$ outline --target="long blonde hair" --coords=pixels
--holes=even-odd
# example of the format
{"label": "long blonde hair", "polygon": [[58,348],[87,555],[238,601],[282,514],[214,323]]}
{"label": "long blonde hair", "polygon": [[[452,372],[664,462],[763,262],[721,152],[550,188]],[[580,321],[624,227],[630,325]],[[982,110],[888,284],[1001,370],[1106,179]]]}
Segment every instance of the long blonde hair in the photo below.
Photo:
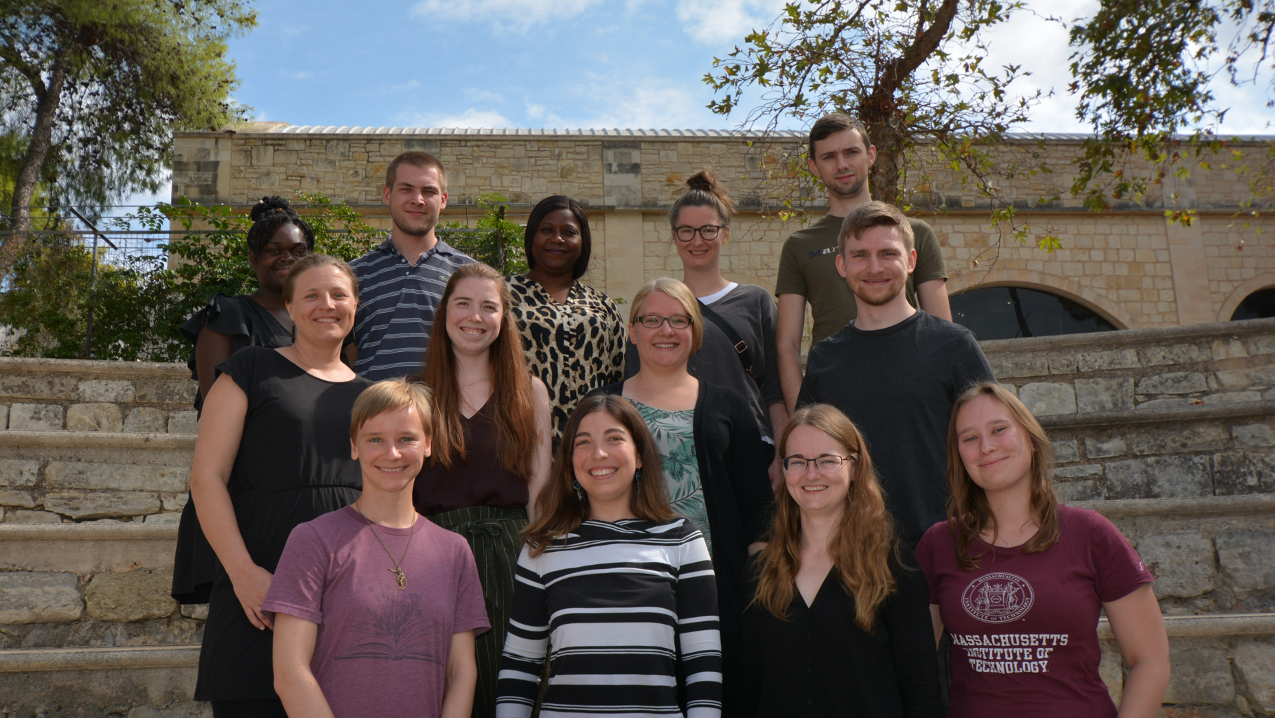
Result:
{"label": "long blonde hair", "polygon": [[1059,539],[1058,499],[1050,481],[1050,468],[1053,463],[1053,449],[1045,431],[1036,418],[1019,399],[994,381],[984,381],[974,385],[957,398],[953,406],[948,434],[947,478],[950,497],[947,503],[948,524],[953,534],[957,562],[965,570],[975,570],[985,552],[975,556],[970,555],[970,547],[974,539],[991,524],[995,534],[996,528],[985,492],[970,477],[960,454],[957,420],[958,413],[965,405],[982,396],[988,396],[1004,406],[1027,436],[1033,449],[1030,469],[1031,475],[1030,510],[1039,527],[1038,532],[1020,548],[1023,553],[1043,552]]}
{"label": "long blonde hair", "polygon": [[[784,457],[790,433],[798,426],[810,426],[823,432],[843,446],[848,453],[859,455],[853,466],[846,507],[829,540],[829,551],[843,589],[856,600],[856,624],[871,634],[877,608],[897,587],[891,568],[892,555],[897,553],[892,518],[885,506],[884,497],[861,433],[846,415],[831,405],[816,404],[799,410],[790,416],[779,441],[778,450]],[[801,565],[801,514],[796,502],[785,488],[778,495],[768,546],[761,552],[757,589],[753,601],[784,621],[795,592],[794,580]]]}

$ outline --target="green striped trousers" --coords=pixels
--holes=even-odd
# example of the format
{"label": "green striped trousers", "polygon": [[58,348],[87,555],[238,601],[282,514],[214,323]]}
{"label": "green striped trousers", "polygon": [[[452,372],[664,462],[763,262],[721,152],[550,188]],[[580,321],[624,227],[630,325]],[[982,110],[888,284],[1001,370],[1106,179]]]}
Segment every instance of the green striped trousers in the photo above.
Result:
{"label": "green striped trousers", "polygon": [[473,718],[493,718],[495,714],[496,683],[511,610],[516,563],[522,544],[520,534],[528,522],[523,508],[505,508],[477,506],[427,516],[434,524],[464,536],[472,549],[482,587],[491,629],[476,637],[476,658],[478,677],[472,713]]}

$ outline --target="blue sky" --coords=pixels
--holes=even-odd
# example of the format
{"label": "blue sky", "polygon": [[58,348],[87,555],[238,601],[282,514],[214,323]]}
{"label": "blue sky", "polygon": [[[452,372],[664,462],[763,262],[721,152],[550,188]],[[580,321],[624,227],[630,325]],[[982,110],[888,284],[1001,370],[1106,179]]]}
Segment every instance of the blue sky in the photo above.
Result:
{"label": "blue sky", "polygon": [[[232,40],[229,50],[242,80],[235,99],[252,107],[255,118],[299,125],[567,128],[736,128],[743,118],[716,116],[705,107],[714,94],[701,80],[715,56],[722,57],[751,30],[768,25],[783,9],[783,0],[410,0],[356,3],[327,0],[258,0],[259,26],[248,35]],[[1025,94],[1038,89],[1056,92],[1036,107],[1025,131],[1085,132],[1075,118],[1073,100],[1066,94],[1068,49],[1065,28],[1022,11],[988,38],[991,64],[1020,63],[1033,74],[1014,85]],[[1272,134],[1273,111],[1265,105],[1271,75],[1270,64],[1258,89],[1214,88],[1231,109],[1222,132]],[[1091,15],[1098,0],[1029,0],[1029,4],[1066,19]],[[152,202],[149,196],[136,196],[128,204]]]}

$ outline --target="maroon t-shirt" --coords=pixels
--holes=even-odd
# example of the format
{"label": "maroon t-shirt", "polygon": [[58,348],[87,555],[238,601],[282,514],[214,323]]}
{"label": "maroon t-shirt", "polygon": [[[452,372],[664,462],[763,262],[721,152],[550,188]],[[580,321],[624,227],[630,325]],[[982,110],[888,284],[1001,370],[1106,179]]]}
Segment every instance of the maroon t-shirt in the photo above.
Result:
{"label": "maroon t-shirt", "polygon": [[[362,716],[430,718],[439,716],[444,692],[444,673],[454,634],[472,630],[480,632],[490,627],[472,551],[463,537],[438,527],[419,515],[412,530],[375,526],[384,548],[361,515],[353,507],[345,507],[293,528],[263,605],[263,611],[287,614],[319,624],[311,668],[336,718],[358,718]],[[404,589],[398,590],[393,566],[408,549],[401,567],[406,579]]]}
{"label": "maroon t-shirt", "polygon": [[[1109,521],[1095,511],[1059,506],[1060,538],[1044,552],[1025,554],[1018,548],[995,547],[982,556],[978,570],[964,571],[957,564],[952,533],[943,521],[928,530],[914,553],[929,582],[931,605],[938,605],[943,622],[952,639],[951,661],[952,673],[950,718],[972,718],[1004,714],[1013,705],[1013,713],[1043,718],[1114,718],[1118,713],[1099,674],[1101,653],[1096,629],[1102,604],[1125,596],[1153,578],[1128,542]],[[977,554],[989,549],[988,543],[976,537],[970,553]]]}

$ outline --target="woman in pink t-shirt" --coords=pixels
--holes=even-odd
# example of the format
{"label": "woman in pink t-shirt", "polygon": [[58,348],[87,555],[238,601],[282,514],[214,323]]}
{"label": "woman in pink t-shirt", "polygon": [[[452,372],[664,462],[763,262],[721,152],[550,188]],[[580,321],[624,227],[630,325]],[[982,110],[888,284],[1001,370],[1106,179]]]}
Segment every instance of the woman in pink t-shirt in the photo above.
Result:
{"label": "woman in pink t-shirt", "polygon": [[[1110,522],[1094,511],[1059,505],[1049,479],[1052,447],[1041,425],[1017,398],[994,382],[982,382],[967,391],[955,402],[948,440],[949,520],[931,527],[914,553],[929,582],[931,611],[937,639],[946,628],[952,639],[951,717],[998,715],[1014,705],[1016,713],[1044,718],[1131,718],[1156,716],[1168,684],[1170,670],[1168,641],[1149,573],[1131,546]],[[1097,629],[1100,608],[1106,614],[1128,668],[1119,713],[1099,675],[1100,651]]]}

